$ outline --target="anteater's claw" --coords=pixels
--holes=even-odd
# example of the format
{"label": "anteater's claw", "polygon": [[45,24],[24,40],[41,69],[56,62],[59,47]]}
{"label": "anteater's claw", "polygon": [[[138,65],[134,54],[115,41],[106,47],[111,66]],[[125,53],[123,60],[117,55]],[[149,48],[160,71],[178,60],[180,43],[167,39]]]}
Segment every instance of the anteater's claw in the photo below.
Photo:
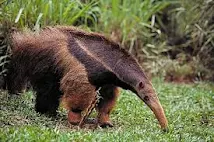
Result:
{"label": "anteater's claw", "polygon": [[99,123],[100,127],[105,128],[109,127],[113,127],[113,124],[111,122],[107,121],[108,122],[104,122],[100,124]]}
{"label": "anteater's claw", "polygon": [[169,131],[169,129],[167,128],[163,128],[165,129],[162,129],[164,133],[168,133]]}

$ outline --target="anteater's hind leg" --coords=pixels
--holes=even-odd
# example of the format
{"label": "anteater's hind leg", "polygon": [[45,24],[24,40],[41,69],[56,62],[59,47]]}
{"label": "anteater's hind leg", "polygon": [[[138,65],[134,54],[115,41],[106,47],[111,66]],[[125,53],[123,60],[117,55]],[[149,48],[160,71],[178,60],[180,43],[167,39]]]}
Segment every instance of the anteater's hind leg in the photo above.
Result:
{"label": "anteater's hind leg", "polygon": [[117,97],[118,99],[119,92],[119,88],[113,85],[107,85],[103,86],[100,90],[100,92],[99,90],[101,96],[100,101],[97,108],[98,112],[98,122],[101,127],[105,127],[109,126],[111,127],[113,126],[110,120],[109,116],[112,110],[116,103]]}
{"label": "anteater's hind leg", "polygon": [[48,76],[50,77],[45,77],[41,79],[36,81],[37,82],[33,82],[34,89],[36,92],[36,99],[35,110],[40,113],[45,114],[47,114],[51,116],[55,116],[57,114],[56,110],[57,111],[59,104],[60,98],[62,94],[59,89],[59,81],[57,81],[54,77],[54,76],[52,77]]}
{"label": "anteater's hind leg", "polygon": [[57,89],[55,85],[54,87],[53,87],[48,91],[44,89],[46,89],[45,87],[38,90],[36,94],[36,102],[35,107],[36,111],[41,113],[43,114],[47,114],[51,116],[55,116],[57,114],[56,110],[57,111],[59,104],[59,98],[60,100],[61,93],[58,88]]}
{"label": "anteater's hind leg", "polygon": [[[8,91],[8,93],[11,95],[15,95],[13,94],[17,95],[22,92],[22,91],[25,87],[26,83],[27,78],[26,80],[25,72],[23,70],[15,68],[17,67],[15,66],[17,66],[15,61],[12,60],[10,61],[15,63],[11,63],[8,68],[8,72],[5,81],[6,79],[6,87]],[[21,67],[21,64],[20,65]]]}

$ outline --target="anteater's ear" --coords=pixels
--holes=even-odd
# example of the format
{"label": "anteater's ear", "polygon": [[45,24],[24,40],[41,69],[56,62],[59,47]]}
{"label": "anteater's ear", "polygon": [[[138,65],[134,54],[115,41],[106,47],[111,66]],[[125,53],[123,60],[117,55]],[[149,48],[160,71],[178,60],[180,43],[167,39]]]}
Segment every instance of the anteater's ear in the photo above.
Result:
{"label": "anteater's ear", "polygon": [[145,86],[143,82],[142,81],[138,83],[138,89],[143,89]]}

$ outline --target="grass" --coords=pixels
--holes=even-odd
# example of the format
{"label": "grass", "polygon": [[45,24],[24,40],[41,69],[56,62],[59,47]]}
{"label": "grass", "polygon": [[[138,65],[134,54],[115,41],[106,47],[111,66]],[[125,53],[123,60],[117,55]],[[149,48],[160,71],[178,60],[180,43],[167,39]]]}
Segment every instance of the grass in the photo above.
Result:
{"label": "grass", "polygon": [[85,4],[83,3],[78,0],[72,1],[68,0],[64,0],[59,2],[58,0],[36,0],[28,1],[24,0],[10,1],[5,0],[2,4],[2,8],[0,5],[0,19],[3,21],[7,22],[12,23],[14,27],[20,28],[24,28],[27,27],[35,30],[39,30],[40,26],[55,25],[63,25],[61,24],[71,25],[77,23],[81,18],[83,24],[87,23],[88,19],[94,20],[91,13],[93,13],[93,5],[97,3],[93,2],[92,2]]}
{"label": "grass", "polygon": [[163,83],[163,81],[159,79],[154,80],[154,85],[159,95],[160,101],[165,109],[169,124],[169,132],[165,133],[160,130],[156,120],[151,112],[135,95],[128,91],[122,91],[121,95],[118,101],[117,106],[112,113],[112,120],[114,124],[114,128],[103,129],[99,128],[88,128],[78,129],[75,127],[70,128],[66,120],[66,112],[60,108],[59,115],[55,118],[50,118],[39,114],[34,111],[34,97],[32,92],[27,92],[19,97],[9,99],[7,94],[3,92],[0,96],[1,101],[0,104],[0,141],[45,141],[82,141],[80,142],[89,141],[165,141],[184,141],[188,142],[193,141],[214,141],[214,93],[213,84],[204,83],[200,83],[189,85]]}

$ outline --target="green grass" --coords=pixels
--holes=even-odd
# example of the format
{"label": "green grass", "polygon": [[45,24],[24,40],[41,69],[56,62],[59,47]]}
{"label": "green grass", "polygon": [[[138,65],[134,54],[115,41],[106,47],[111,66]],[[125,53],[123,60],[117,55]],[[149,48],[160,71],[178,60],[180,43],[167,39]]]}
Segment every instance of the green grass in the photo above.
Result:
{"label": "green grass", "polygon": [[173,84],[165,83],[159,79],[154,80],[154,85],[159,95],[160,101],[165,109],[169,124],[169,132],[165,133],[160,130],[157,122],[152,113],[135,95],[128,91],[122,91],[121,95],[118,101],[117,106],[112,113],[112,120],[114,124],[114,127],[105,129],[97,128],[88,128],[78,129],[75,127],[70,128],[66,120],[66,112],[62,109],[60,109],[59,114],[56,118],[50,118],[39,114],[34,111],[34,101],[35,99],[32,92],[28,92],[17,98],[8,98],[7,93],[1,93],[0,98],[1,99],[0,106],[0,141],[9,141],[13,142],[20,141],[96,141],[163,141],[184,141],[188,142],[193,141],[214,141],[214,89],[213,84],[199,83],[192,85]]}
{"label": "green grass", "polygon": [[61,24],[71,25],[81,21],[77,21],[79,20],[83,20],[81,24],[86,24],[88,19],[93,21],[91,22],[95,22],[92,15],[94,11],[93,7],[96,3],[92,1],[93,2],[88,2],[87,4],[83,3],[78,0],[71,1],[69,0],[57,1],[59,0],[30,0],[32,1],[23,0],[9,1],[5,0],[0,7],[0,19],[5,22],[13,24],[13,26],[19,28],[23,28],[27,27],[32,29],[37,30],[42,26],[53,25],[63,25]]}

